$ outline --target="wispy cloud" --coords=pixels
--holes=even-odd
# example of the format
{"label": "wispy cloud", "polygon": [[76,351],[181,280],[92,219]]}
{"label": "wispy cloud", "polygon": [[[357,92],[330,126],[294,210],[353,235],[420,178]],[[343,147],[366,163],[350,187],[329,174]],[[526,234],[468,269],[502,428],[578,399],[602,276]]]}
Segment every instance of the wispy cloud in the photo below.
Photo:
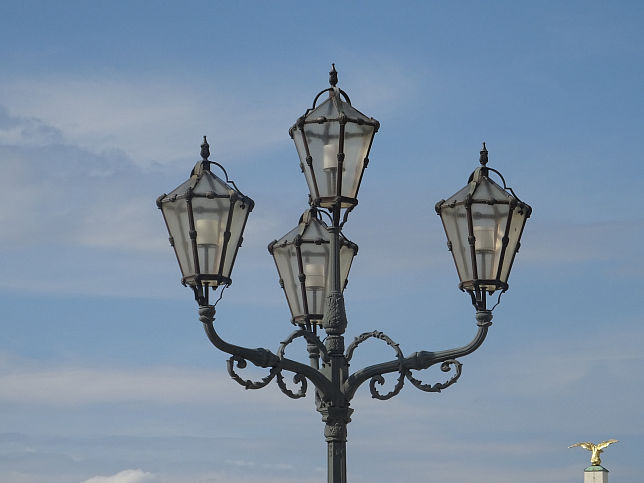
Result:
{"label": "wispy cloud", "polygon": [[157,481],[156,476],[140,469],[129,469],[110,476],[96,476],[83,481],[82,483],[140,483]]}
{"label": "wispy cloud", "polygon": [[[233,404],[248,397],[247,393],[223,371],[165,367],[145,369],[137,368],[121,370],[64,366],[44,368],[36,364],[8,364],[3,365],[0,375],[0,402],[4,403],[73,406],[112,403],[145,402],[159,405],[184,404]],[[254,392],[258,402],[267,405],[275,405],[274,409],[278,411],[284,398],[274,385],[271,389]],[[244,378],[260,378],[267,375],[266,369],[250,368],[239,372]]]}
{"label": "wispy cloud", "polygon": [[[195,143],[201,135],[210,134],[214,157],[239,157],[272,147],[277,141],[284,141],[286,130],[298,111],[295,106],[255,104],[243,100],[249,97],[242,92],[225,92],[222,87],[177,81],[172,82],[148,79],[102,79],[98,80],[54,78],[37,80],[29,79],[3,85],[0,101],[14,114],[31,120],[30,124],[41,129],[54,127],[55,132],[67,142],[85,149],[99,151],[118,148],[138,165],[148,166],[152,163],[166,163],[195,156]],[[7,129],[0,139],[10,139],[17,136],[18,127]]]}

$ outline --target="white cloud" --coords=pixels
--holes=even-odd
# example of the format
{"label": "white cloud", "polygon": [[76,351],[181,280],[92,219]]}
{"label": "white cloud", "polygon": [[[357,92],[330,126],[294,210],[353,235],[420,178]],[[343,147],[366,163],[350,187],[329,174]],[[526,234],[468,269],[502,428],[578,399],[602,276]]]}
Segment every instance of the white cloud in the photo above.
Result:
{"label": "white cloud", "polygon": [[[286,131],[299,112],[296,106],[272,105],[250,102],[248,92],[224,92],[222,88],[210,83],[206,86],[201,84],[144,79],[129,80],[105,79],[100,80],[51,78],[35,80],[30,79],[3,85],[0,103],[6,105],[14,115],[39,119],[38,123],[54,126],[67,142],[94,151],[117,148],[124,151],[136,164],[148,166],[151,162],[166,163],[176,160],[196,158],[202,134],[209,135],[214,159],[242,156],[268,148],[281,141],[287,141]],[[8,140],[16,136],[13,129],[2,135]]]}
{"label": "white cloud", "polygon": [[82,483],[139,483],[155,481],[156,480],[155,475],[145,472],[140,469],[127,469],[111,476],[96,476],[83,481]]}
{"label": "white cloud", "polygon": [[[0,374],[0,403],[37,404],[64,406],[78,406],[92,404],[136,402],[146,402],[159,405],[184,404],[234,404],[239,401],[247,401],[249,392],[233,381],[227,373],[219,369],[209,370],[169,367],[113,369],[72,366],[44,367],[33,361],[18,361],[5,356]],[[280,407],[284,397],[279,391],[274,381],[271,388],[253,392],[258,403],[275,406],[276,410]],[[268,370],[254,367],[250,362],[246,369],[235,369],[241,377],[259,380],[268,374]]]}

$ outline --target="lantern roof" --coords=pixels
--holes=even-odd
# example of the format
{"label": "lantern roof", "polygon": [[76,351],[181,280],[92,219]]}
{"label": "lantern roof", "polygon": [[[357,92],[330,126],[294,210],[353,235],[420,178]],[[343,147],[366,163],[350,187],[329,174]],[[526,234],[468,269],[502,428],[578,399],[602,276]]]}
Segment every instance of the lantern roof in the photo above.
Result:
{"label": "lantern roof", "polygon": [[318,244],[327,242],[331,239],[328,230],[328,226],[321,220],[317,218],[317,210],[313,209],[309,209],[301,215],[297,226],[278,240],[271,243],[268,248],[271,253],[274,247],[281,247],[297,243],[305,242]]}
{"label": "lantern roof", "polygon": [[[218,198],[230,198],[234,200],[241,199],[249,205],[249,213],[254,208],[254,201],[239,190],[233,181],[229,179],[226,171],[220,163],[208,160],[210,154],[206,136],[204,136],[204,142],[201,147],[201,153],[202,159],[196,163],[190,174],[190,178],[169,193],[159,197],[156,204],[161,208],[161,203],[168,202],[194,197],[203,197],[211,199]],[[221,169],[226,179],[226,182],[220,178],[211,171],[212,163]]]}
{"label": "lantern roof", "polygon": [[[436,205],[436,211],[439,215],[441,206],[447,206],[452,207],[469,202],[474,204],[481,203],[491,205],[499,203],[506,204],[517,203],[521,205],[523,209],[527,210],[526,218],[529,218],[532,210],[529,205],[521,201],[511,188],[507,186],[504,178],[499,171],[492,168],[487,167],[488,157],[488,152],[484,141],[480,156],[480,161],[481,165],[473,171],[468,180],[468,184],[446,200],[440,200]],[[488,176],[490,171],[497,173],[503,184],[503,188]]]}
{"label": "lantern roof", "polygon": [[[329,81],[332,87],[323,90],[317,94],[311,107],[296,122],[288,131],[293,138],[293,131],[299,127],[300,128],[305,124],[313,123],[320,124],[327,122],[338,122],[342,123],[351,122],[361,125],[366,124],[374,127],[374,132],[378,131],[380,124],[376,119],[367,116],[352,106],[350,99],[346,92],[337,87],[337,72],[333,63]],[[319,105],[317,103],[320,97],[328,92],[330,96]]]}

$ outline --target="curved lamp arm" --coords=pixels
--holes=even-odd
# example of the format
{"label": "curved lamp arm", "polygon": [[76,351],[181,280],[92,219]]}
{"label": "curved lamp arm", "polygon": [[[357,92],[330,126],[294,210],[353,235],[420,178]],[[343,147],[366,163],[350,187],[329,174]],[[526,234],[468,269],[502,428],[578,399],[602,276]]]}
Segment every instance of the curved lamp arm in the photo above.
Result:
{"label": "curved lamp arm", "polygon": [[491,325],[492,313],[487,311],[477,311],[476,315],[478,330],[476,335],[472,341],[468,344],[459,348],[434,352],[425,351],[417,352],[405,358],[401,358],[384,363],[376,364],[357,371],[350,376],[346,381],[343,387],[347,400],[351,400],[359,386],[364,382],[369,379],[377,378],[387,373],[426,369],[435,364],[453,360],[460,357],[470,354],[480,347],[486,338],[489,326]]}
{"label": "curved lamp arm", "polygon": [[239,364],[240,359],[246,360],[250,361],[257,366],[265,368],[271,367],[278,371],[283,369],[305,377],[311,381],[317,389],[329,397],[337,393],[337,391],[328,379],[316,369],[307,365],[284,357],[280,357],[269,350],[262,348],[252,349],[231,344],[223,340],[217,333],[213,326],[215,311],[214,306],[199,306],[200,321],[204,324],[204,329],[211,343],[216,347],[222,351],[232,355]]}

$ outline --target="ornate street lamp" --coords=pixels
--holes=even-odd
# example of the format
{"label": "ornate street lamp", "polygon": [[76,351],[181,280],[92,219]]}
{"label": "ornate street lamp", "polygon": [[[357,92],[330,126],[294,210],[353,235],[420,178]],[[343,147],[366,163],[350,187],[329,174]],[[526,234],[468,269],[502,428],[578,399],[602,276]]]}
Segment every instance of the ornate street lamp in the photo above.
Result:
{"label": "ornate street lamp", "polygon": [[[201,150],[202,161],[197,162],[191,173],[190,178],[168,194],[161,195],[157,200],[157,206],[162,211],[170,237],[170,243],[173,247],[183,276],[181,281],[192,288],[200,305],[208,304],[208,287],[215,289],[219,286],[228,286],[232,283],[231,274],[235,258],[243,240],[242,235],[249,214],[253,209],[254,201],[242,194],[228,178],[226,171],[219,163],[207,160],[210,155],[208,144],[205,135]],[[226,178],[225,182],[209,170],[213,164],[219,167]]]}
{"label": "ornate street lamp", "polygon": [[[512,189],[507,187],[503,177],[497,170],[487,167],[488,152],[484,143],[480,155],[481,166],[474,171],[470,177],[467,185],[447,200],[441,200],[436,205],[436,212],[441,217],[448,240],[448,248],[452,252],[460,281],[459,288],[469,293],[476,309],[486,310],[486,294],[491,295],[496,291],[501,291],[499,296],[508,289],[507,281],[515,256],[519,249],[519,242],[525,224],[531,213],[531,207],[519,200]],[[503,188],[489,178],[490,172],[497,174],[503,184]]]}
{"label": "ornate street lamp", "polygon": [[[353,108],[347,94],[337,87],[337,73],[334,66],[330,73],[330,87],[316,95],[312,106],[290,129],[310,192],[310,207],[302,216],[297,227],[269,245],[297,330],[284,340],[276,353],[233,345],[220,338],[214,327],[215,307],[208,302],[208,287],[227,286],[248,214],[253,206],[253,201],[239,192],[233,183],[216,177],[210,170],[209,156],[207,142],[202,145],[202,159],[194,169],[190,179],[168,195],[163,195],[157,202],[163,213],[183,275],[182,282],[192,287],[199,305],[199,315],[209,340],[219,349],[230,354],[227,367],[232,378],[247,389],[259,389],[276,380],[280,389],[291,398],[305,397],[309,382],[315,386],[315,405],[325,423],[324,435],[328,445],[328,483],[346,483],[346,428],[353,410],[350,403],[358,388],[369,379],[370,395],[384,401],[400,392],[406,380],[422,391],[439,392],[459,380],[462,365],[457,359],[473,352],[484,342],[492,319],[492,310],[487,308],[486,296],[495,292],[502,293],[508,289],[507,281],[525,223],[531,212],[530,207],[517,198],[497,171],[487,167],[487,149],[481,151],[481,166],[473,173],[467,186],[446,201],[439,202],[435,208],[442,219],[461,282],[459,287],[470,294],[476,310],[477,333],[470,343],[456,349],[418,352],[406,357],[396,343],[380,331],[362,333],[345,349],[344,334],[347,324],[343,294],[350,267],[358,248],[341,234],[341,230],[358,201],[357,195],[378,122]],[[349,364],[356,349],[361,343],[371,338],[385,341],[395,353],[394,359],[349,373]],[[447,381],[426,385],[412,371],[426,369],[435,365],[452,374]],[[307,341],[309,364],[286,358],[286,347],[299,337]],[[270,370],[267,376],[258,381],[243,379],[235,370],[246,367],[248,362]],[[387,394],[379,391],[387,373],[398,373],[394,387]],[[282,371],[294,373],[295,391],[287,387]],[[489,178],[491,172],[497,174],[503,183],[503,188]],[[317,333],[319,326],[326,332],[322,340]],[[325,92],[329,97],[318,105],[318,101]],[[327,215],[329,224],[322,220]]]}

